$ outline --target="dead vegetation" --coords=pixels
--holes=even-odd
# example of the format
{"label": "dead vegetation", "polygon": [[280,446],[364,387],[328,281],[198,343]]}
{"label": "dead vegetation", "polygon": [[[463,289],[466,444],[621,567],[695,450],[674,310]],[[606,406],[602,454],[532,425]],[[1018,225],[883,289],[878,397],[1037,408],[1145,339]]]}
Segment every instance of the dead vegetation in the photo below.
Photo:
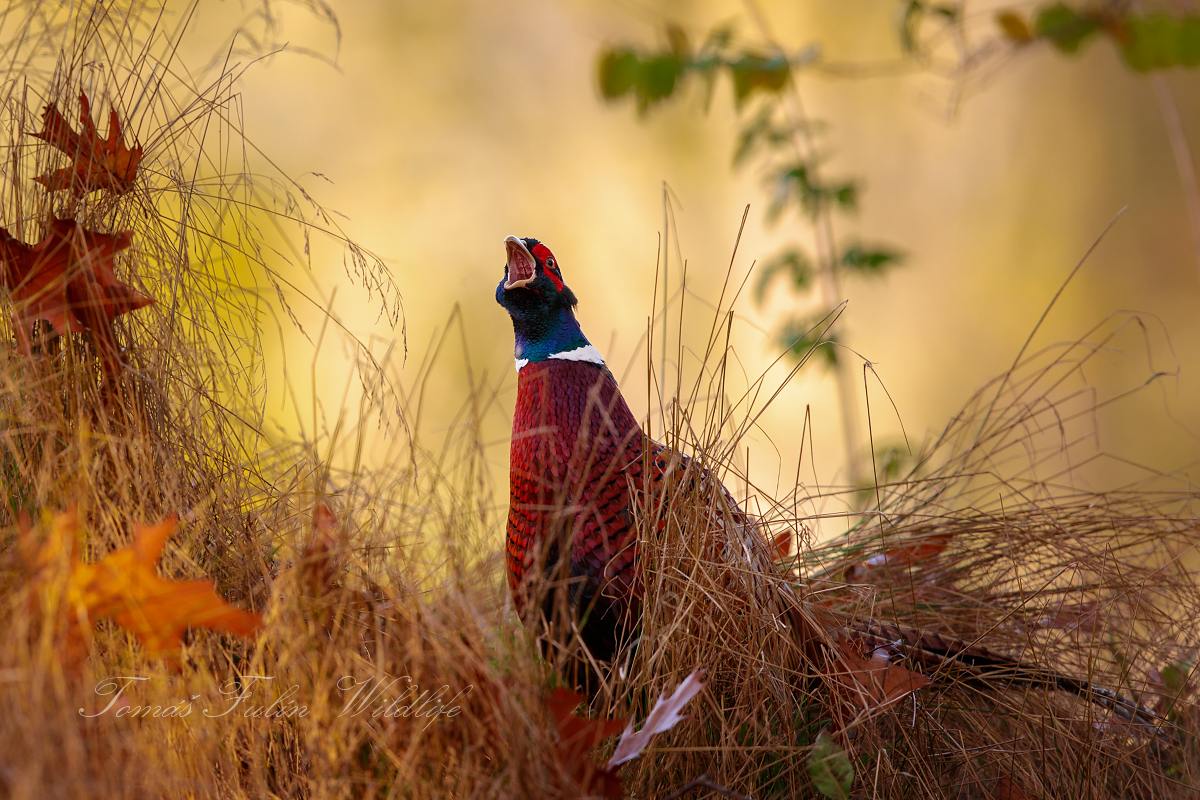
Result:
{"label": "dead vegetation", "polygon": [[[131,232],[116,273],[156,302],[112,321],[114,369],[87,331],[59,335],[40,322],[31,354],[0,347],[0,468],[4,473],[0,725],[2,793],[16,797],[566,797],[581,793],[580,753],[564,747],[546,700],[556,680],[513,615],[501,571],[499,518],[489,510],[478,429],[463,423],[438,443],[399,436],[391,469],[337,468],[327,454],[361,444],[366,426],[348,426],[341,441],[280,442],[264,432],[262,331],[299,303],[323,304],[301,286],[309,236],[340,236],[332,220],[285,176],[253,172],[260,159],[242,135],[236,58],[197,78],[174,55],[188,19],[142,3],[82,3],[49,10],[33,2],[14,6],[0,20],[5,157],[0,163],[0,222],[20,241],[35,242],[52,215],[98,230]],[[647,599],[642,639],[590,708],[593,717],[645,719],[655,700],[702,666],[706,684],[677,725],[616,772],[629,796],[805,796],[1007,798],[1195,796],[1198,764],[1193,672],[1200,601],[1192,571],[1200,522],[1195,489],[1164,475],[1109,489],[1088,489],[1097,413],[1125,395],[1102,396],[1085,381],[1087,364],[1110,353],[1115,338],[1142,335],[1136,319],[1120,317],[1075,342],[1025,354],[974,398],[906,472],[878,485],[865,505],[860,490],[798,485],[787,498],[758,497],[764,536],[743,536],[730,521],[712,530],[717,495],[683,491],[646,509]],[[212,577],[222,598],[263,615],[255,639],[191,630],[176,660],[153,657],[120,626],[102,622],[77,659],[55,646],[67,618],[31,601],[38,588],[17,544],[21,518],[76,506],[82,526],[81,555],[89,563],[130,542],[133,525],[179,514],[183,524],[167,545],[159,572],[174,579]],[[1133,697],[1168,720],[1153,733],[1063,692],[973,680],[948,668],[922,684],[865,691],[862,679],[833,674],[796,633],[795,610],[826,629],[873,617],[974,642]],[[111,106],[145,154],[128,191],[46,191],[33,178],[64,167],[61,152],[30,136],[45,105],[72,108],[82,87],[100,120]],[[738,487],[730,455],[757,412],[725,384],[724,312],[718,312],[708,362],[672,413],[668,440]],[[360,346],[367,410],[415,411],[365,345]],[[348,273],[374,290],[387,315],[400,305],[384,265],[346,241]],[[843,517],[846,534],[813,542],[807,526]]]}

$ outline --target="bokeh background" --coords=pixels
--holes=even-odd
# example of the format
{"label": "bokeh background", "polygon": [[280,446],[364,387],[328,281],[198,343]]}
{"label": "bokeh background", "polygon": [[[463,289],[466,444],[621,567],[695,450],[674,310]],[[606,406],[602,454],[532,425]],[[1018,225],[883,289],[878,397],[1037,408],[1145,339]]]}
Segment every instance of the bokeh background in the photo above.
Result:
{"label": "bokeh background", "polygon": [[[282,40],[325,58],[284,51],[249,70],[241,96],[246,136],[332,210],[349,236],[386,259],[405,299],[403,329],[378,318],[371,300],[347,279],[340,255],[317,253],[311,279],[350,331],[377,344],[405,341],[391,361],[396,380],[407,388],[426,382],[419,435],[431,443],[470,413],[482,426],[491,478],[502,491],[515,380],[509,322],[492,297],[503,267],[503,236],[534,235],[553,247],[578,298],[584,329],[622,377],[636,414],[649,414],[644,333],[650,316],[666,184],[674,196],[674,237],[689,269],[684,346],[703,344],[746,204],[750,218],[733,268],[738,276],[785,240],[808,235],[795,222],[767,227],[761,175],[730,166],[737,125],[725,82],[707,112],[699,96],[685,96],[641,120],[629,105],[607,105],[598,94],[595,65],[599,49],[616,42],[653,44],[668,21],[700,37],[715,24],[740,18],[747,40],[755,38],[743,4],[729,0],[586,2],[582,0],[451,0],[435,3],[356,0],[332,4],[338,24],[299,8],[280,8]],[[875,365],[914,444],[941,427],[983,381],[1007,368],[1059,285],[1116,213],[1127,209],[1057,304],[1037,340],[1043,344],[1076,337],[1119,309],[1143,311],[1146,328],[1119,337],[1102,368],[1085,376],[1103,394],[1140,384],[1154,369],[1179,372],[1097,420],[1101,449],[1195,479],[1200,448],[1200,252],[1184,194],[1188,182],[1171,150],[1164,108],[1175,109],[1189,150],[1200,151],[1200,83],[1195,72],[1130,73],[1107,41],[1095,41],[1073,59],[1041,46],[1004,62],[954,103],[960,84],[918,68],[870,70],[869,78],[802,73],[798,83],[809,113],[828,122],[829,169],[865,180],[860,213],[842,229],[889,241],[907,252],[906,265],[883,280],[848,282],[842,337]],[[813,465],[821,482],[844,479],[839,407],[829,373],[813,365],[786,386],[750,439],[753,477],[770,491],[793,476],[806,406],[814,419]],[[271,415],[282,432],[313,434],[360,396],[345,345],[328,336],[318,347],[284,325],[283,343],[272,349]],[[850,0],[762,3],[777,37],[792,47],[819,42],[827,59],[855,65],[898,62],[897,3]],[[778,383],[788,371],[771,332],[791,301],[781,288],[764,308],[740,299],[733,341],[740,368]],[[876,440],[896,440],[900,423],[873,382],[872,423]],[[236,5],[203,8],[198,29],[225,30]],[[374,460],[394,455],[386,426],[372,441]],[[970,12],[985,15],[1013,3],[977,3]],[[196,36],[197,51],[220,42]],[[672,291],[682,272],[672,263]]]}

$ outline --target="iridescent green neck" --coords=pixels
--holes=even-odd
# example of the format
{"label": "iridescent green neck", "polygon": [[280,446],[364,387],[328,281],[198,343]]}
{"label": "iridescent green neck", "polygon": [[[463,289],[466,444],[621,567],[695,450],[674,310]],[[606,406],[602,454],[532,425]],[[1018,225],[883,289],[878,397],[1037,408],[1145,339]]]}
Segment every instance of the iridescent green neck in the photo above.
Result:
{"label": "iridescent green neck", "polygon": [[514,315],[515,349],[514,353],[518,369],[527,364],[554,359],[586,361],[603,364],[602,358],[584,335],[571,308],[561,306],[545,310],[544,314]]}

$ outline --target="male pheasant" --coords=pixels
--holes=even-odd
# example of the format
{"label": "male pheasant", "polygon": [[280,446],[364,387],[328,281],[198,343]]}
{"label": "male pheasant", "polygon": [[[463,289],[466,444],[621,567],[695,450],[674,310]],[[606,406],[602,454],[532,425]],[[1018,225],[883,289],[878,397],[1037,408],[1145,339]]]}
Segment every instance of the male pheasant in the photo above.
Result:
{"label": "male pheasant", "polygon": [[[576,630],[594,660],[608,663],[624,640],[637,635],[642,594],[636,518],[639,500],[670,490],[674,478],[686,472],[692,480],[714,484],[734,524],[753,536],[754,523],[711,475],[645,435],[597,349],[586,338],[575,315],[576,297],[565,283],[559,263],[548,247],[535,239],[510,236],[504,240],[508,258],[494,297],[512,318],[518,383],[510,457],[510,502],[506,540],[507,574],[518,612],[526,621],[537,617]],[[853,623],[845,633],[871,648],[882,647],[897,650],[914,664],[933,669],[953,663],[975,677],[1062,690],[1146,724],[1154,723],[1155,715],[1134,702],[1088,682],[1029,665],[980,647],[876,620]],[[792,614],[798,636],[806,636],[800,614]]]}
{"label": "male pheasant", "polygon": [[[646,439],[599,353],[585,337],[574,314],[577,299],[564,282],[557,261],[548,248],[536,240],[509,236],[505,241],[508,256],[504,276],[496,290],[496,300],[509,312],[514,326],[518,386],[510,458],[510,507],[507,530],[507,568],[510,585],[522,617],[532,613],[530,591],[543,590],[542,605],[549,620],[560,602],[579,615],[582,638],[593,656],[602,661],[610,660],[622,634],[633,629],[640,595],[635,524],[631,512],[630,485],[641,481]],[[537,580],[548,574],[562,579],[555,584],[566,592],[547,591]]]}

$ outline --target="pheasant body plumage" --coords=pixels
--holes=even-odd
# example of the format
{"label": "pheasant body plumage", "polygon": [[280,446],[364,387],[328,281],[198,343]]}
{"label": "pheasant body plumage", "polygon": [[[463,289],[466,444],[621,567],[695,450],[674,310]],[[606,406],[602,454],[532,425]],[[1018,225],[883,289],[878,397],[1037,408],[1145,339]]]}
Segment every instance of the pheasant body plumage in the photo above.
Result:
{"label": "pheasant body plumage", "polygon": [[[510,456],[510,505],[505,541],[508,580],[519,612],[525,620],[540,613],[549,621],[562,600],[591,655],[602,662],[611,659],[622,640],[638,628],[642,593],[635,510],[640,502],[668,493],[674,472],[687,474],[693,485],[710,482],[724,497],[732,527],[753,538],[758,530],[724,487],[703,469],[693,469],[689,459],[646,437],[622,395],[615,379],[581,331],[573,310],[577,303],[548,247],[536,240],[508,237],[505,276],[496,288],[496,299],[513,317],[518,384]],[[871,619],[847,622],[842,633],[869,647],[892,651],[927,670],[954,663],[978,679],[1063,690],[1145,724],[1154,724],[1156,716],[1138,704],[1101,687],[942,636]],[[799,613],[791,613],[798,638],[810,636]],[[546,582],[567,590],[545,592]]]}
{"label": "pheasant body plumage", "polygon": [[[575,584],[571,589],[574,603],[594,604],[610,625],[632,610],[640,593],[636,571],[636,533],[630,507],[630,487],[642,479],[643,434],[606,367],[586,362],[550,359],[525,366],[520,372],[510,457],[510,508],[507,530],[507,565],[510,585],[523,610],[528,601],[523,592],[531,570],[562,562]],[[541,552],[540,548],[552,548],[555,552]]]}

